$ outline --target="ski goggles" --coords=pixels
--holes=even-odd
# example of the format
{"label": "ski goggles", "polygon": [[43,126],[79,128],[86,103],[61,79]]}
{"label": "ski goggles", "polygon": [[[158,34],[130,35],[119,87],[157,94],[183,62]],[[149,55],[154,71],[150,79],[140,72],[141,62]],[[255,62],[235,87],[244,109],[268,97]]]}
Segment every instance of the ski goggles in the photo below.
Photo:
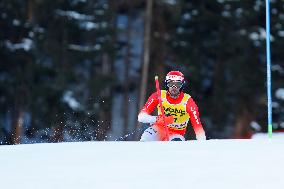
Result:
{"label": "ski goggles", "polygon": [[171,82],[167,82],[167,87],[171,88],[174,87],[178,88],[179,89],[182,87],[183,83],[182,82],[178,82],[170,81]]}

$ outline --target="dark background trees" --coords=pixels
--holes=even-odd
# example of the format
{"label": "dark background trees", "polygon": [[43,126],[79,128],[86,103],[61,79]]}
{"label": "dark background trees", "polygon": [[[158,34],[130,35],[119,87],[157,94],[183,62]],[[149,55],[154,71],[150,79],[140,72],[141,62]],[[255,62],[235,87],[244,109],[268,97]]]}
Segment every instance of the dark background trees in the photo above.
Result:
{"label": "dark background trees", "polygon": [[[266,132],[267,119],[266,96],[265,10],[265,3],[259,0],[239,1],[206,0],[202,1],[179,1],[159,0],[155,1],[107,0],[88,1],[72,0],[59,0],[51,2],[40,0],[6,0],[0,2],[0,59],[0,140],[1,144],[45,142],[103,140],[137,140],[140,132],[136,120],[139,107],[154,89],[154,76],[159,74],[161,82],[167,71],[175,69],[183,72],[187,79],[186,91],[191,94],[199,106],[202,121],[209,138],[249,138],[253,132]],[[284,35],[283,24],[283,1],[271,1],[272,77],[274,130],[284,129],[283,98],[283,58],[282,47]],[[148,60],[149,66],[147,73],[142,71]],[[147,27],[150,32],[144,32]],[[142,84],[143,79],[147,82]]]}

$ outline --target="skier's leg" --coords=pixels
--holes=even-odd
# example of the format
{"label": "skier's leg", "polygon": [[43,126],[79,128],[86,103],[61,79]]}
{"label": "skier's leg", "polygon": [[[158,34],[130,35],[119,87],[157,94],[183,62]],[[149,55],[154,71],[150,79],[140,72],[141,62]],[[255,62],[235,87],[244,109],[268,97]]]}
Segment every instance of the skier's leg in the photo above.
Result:
{"label": "skier's leg", "polygon": [[156,128],[152,126],[152,127],[147,128],[143,133],[140,139],[140,141],[158,141],[158,132]]}
{"label": "skier's leg", "polygon": [[145,130],[141,137],[140,141],[165,141],[166,139],[165,128],[162,127],[158,125],[154,125],[150,127]]}

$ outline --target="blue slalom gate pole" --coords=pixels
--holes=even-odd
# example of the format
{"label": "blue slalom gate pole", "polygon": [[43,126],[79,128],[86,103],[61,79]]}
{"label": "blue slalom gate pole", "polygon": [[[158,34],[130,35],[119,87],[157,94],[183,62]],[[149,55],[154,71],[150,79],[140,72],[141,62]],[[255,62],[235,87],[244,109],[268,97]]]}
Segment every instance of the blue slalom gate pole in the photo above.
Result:
{"label": "blue slalom gate pole", "polygon": [[266,47],[267,65],[267,93],[268,115],[268,134],[269,138],[272,138],[272,108],[271,89],[271,60],[270,41],[270,0],[266,0]]}

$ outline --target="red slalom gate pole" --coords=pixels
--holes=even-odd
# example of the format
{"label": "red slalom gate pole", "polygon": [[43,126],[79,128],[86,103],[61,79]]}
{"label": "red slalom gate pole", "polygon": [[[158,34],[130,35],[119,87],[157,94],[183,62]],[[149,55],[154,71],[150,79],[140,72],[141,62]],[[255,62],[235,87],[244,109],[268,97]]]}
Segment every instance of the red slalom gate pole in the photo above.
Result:
{"label": "red slalom gate pole", "polygon": [[161,114],[162,114],[163,121],[164,125],[163,123],[165,130],[166,136],[166,140],[169,141],[169,133],[168,128],[165,122],[165,114],[164,109],[162,105],[161,94],[161,92],[159,84],[158,76],[155,76],[156,89],[158,94],[158,98],[160,107]]}

